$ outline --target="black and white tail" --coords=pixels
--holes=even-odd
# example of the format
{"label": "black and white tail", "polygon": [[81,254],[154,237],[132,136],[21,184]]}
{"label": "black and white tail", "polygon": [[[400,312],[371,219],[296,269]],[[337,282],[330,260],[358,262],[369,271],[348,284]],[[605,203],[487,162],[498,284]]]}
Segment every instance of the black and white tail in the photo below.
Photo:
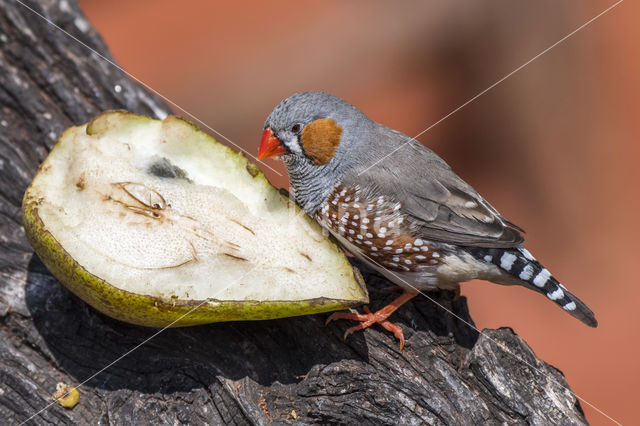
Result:
{"label": "black and white tail", "polygon": [[557,304],[570,314],[590,327],[597,327],[598,323],[593,313],[583,302],[570,292],[551,275],[549,271],[545,268],[523,247],[510,249],[496,248],[486,248],[472,247],[470,251],[478,258],[493,264],[513,276],[525,282],[527,287],[543,294],[549,299]]}

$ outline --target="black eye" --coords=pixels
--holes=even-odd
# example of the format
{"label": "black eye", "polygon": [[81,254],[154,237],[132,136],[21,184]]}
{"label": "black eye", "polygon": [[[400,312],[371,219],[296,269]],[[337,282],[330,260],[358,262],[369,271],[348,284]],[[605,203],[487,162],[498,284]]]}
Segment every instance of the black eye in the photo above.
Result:
{"label": "black eye", "polygon": [[291,129],[292,133],[297,134],[300,132],[301,128],[301,124],[298,123],[298,124],[293,125]]}

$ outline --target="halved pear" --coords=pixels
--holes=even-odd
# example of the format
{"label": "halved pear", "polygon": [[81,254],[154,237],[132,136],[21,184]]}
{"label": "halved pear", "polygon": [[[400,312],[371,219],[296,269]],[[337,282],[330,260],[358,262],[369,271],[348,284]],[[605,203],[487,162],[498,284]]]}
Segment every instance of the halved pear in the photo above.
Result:
{"label": "halved pear", "polygon": [[184,120],[171,116],[161,121],[125,112],[109,112],[101,115],[88,124],[66,130],[54,147],[26,192],[23,202],[23,220],[27,236],[39,256],[55,276],[74,293],[100,311],[112,317],[135,324],[158,327],[191,325],[222,321],[267,319],[316,313],[347,308],[368,302],[368,295],[358,271],[351,266],[337,246],[326,237],[319,226],[268,182],[262,173],[242,155],[219,143]]}

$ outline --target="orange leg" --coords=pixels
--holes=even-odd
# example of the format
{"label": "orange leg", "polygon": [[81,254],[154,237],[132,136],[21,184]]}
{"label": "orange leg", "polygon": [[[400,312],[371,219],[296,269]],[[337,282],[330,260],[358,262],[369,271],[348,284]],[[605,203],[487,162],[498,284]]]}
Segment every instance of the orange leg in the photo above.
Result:
{"label": "orange leg", "polygon": [[460,286],[458,286],[455,290],[455,294],[453,300],[454,302],[458,300],[460,298],[461,294]]}
{"label": "orange leg", "polygon": [[400,349],[402,350],[405,342],[403,332],[401,328],[387,320],[392,313],[405,303],[417,295],[416,293],[405,291],[401,295],[389,304],[374,313],[373,314],[367,306],[364,306],[365,314],[338,312],[334,313],[327,319],[326,324],[332,321],[340,319],[346,319],[359,321],[362,323],[345,330],[344,339],[356,331],[365,329],[374,324],[379,324],[387,330],[393,333],[396,338],[400,341]]}

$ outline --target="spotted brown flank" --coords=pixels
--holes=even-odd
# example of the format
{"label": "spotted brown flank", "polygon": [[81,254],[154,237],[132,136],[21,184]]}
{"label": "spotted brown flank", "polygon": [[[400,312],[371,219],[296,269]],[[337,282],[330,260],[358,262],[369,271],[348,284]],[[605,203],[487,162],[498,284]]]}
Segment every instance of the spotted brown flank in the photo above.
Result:
{"label": "spotted brown flank", "polygon": [[300,137],[301,144],[307,157],[316,165],[323,165],[328,163],[335,154],[342,134],[342,128],[332,119],[318,119],[306,125]]}
{"label": "spotted brown flank", "polygon": [[401,212],[401,204],[396,202],[385,196],[370,197],[363,193],[359,185],[348,188],[337,184],[328,200],[318,210],[315,214],[316,219],[334,233],[339,235],[355,246],[361,254],[373,261],[391,270],[407,272],[418,272],[439,263],[440,255],[429,242],[418,237],[415,226],[410,225],[405,214]]}

